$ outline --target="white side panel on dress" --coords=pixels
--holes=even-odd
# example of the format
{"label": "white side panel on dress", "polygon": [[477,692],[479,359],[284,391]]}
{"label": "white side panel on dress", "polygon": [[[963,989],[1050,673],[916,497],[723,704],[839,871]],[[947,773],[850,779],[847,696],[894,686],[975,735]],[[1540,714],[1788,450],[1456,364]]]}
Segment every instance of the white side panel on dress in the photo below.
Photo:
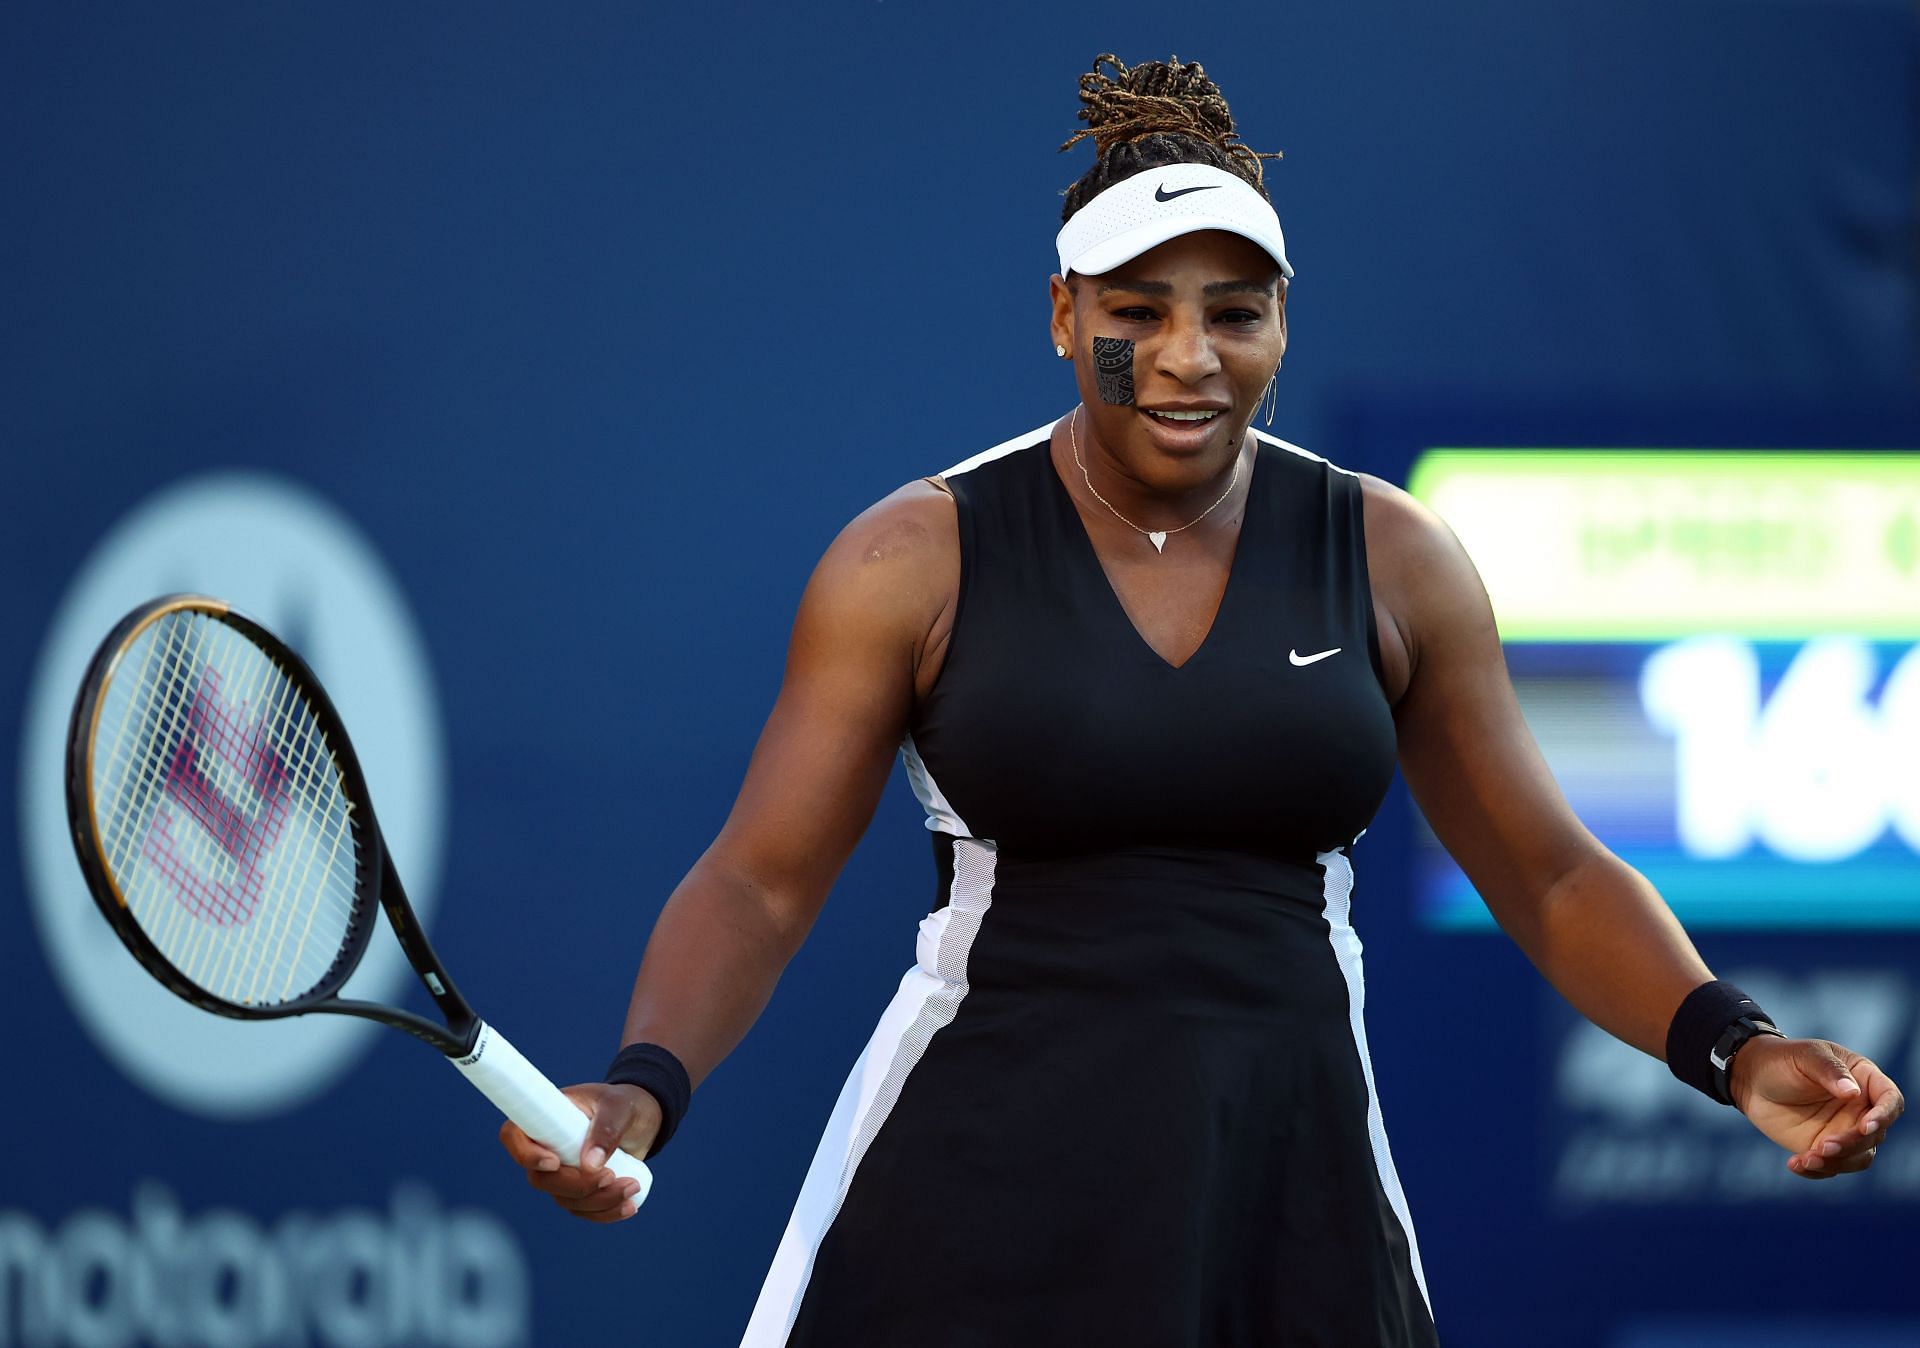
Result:
{"label": "white side panel on dress", "polygon": [[1364,981],[1361,942],[1350,921],[1354,877],[1350,859],[1341,851],[1322,853],[1316,858],[1324,872],[1324,916],[1329,926],[1331,942],[1348,990],[1351,1031],[1363,1070],[1368,1094],[1368,1129],[1379,1182],[1406,1236],[1413,1272],[1431,1317],[1432,1308],[1407,1200],[1393,1164],[1369,1056],[1364,1025]]}
{"label": "white side panel on dress", "polygon": [[903,741],[900,752],[910,784],[927,813],[926,826],[929,830],[966,838],[970,832],[932,778],[910,735]]}
{"label": "white side panel on dress", "polygon": [[[953,878],[946,904],[919,923],[915,965],[906,972],[836,1101],[741,1342],[741,1348],[783,1348],[802,1303],[820,1243],[837,1215],[861,1159],[893,1108],[911,1070],[919,1062],[934,1034],[952,1021],[967,991],[967,959],[992,897],[997,851],[994,841],[973,838],[927,768],[909,735],[899,750],[910,784],[927,814],[927,828],[953,837]],[[1018,450],[1051,430],[1052,423],[979,453],[947,470],[943,476],[955,476]]]}
{"label": "white side panel on dress", "polygon": [[838,1212],[864,1154],[895,1105],[906,1080],[938,1030],[951,1023],[968,990],[966,961],[991,899],[998,851],[994,842],[958,836],[953,839],[953,880],[946,905],[921,920],[916,946],[916,963],[905,975],[843,1087],[817,1149],[741,1343],[741,1348],[782,1348],[801,1306],[819,1245]]}

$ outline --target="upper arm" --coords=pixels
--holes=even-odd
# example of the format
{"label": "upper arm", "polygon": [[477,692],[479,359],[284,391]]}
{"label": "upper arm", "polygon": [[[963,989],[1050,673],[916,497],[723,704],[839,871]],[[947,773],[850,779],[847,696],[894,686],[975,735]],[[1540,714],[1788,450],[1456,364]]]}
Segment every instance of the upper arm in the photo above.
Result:
{"label": "upper arm", "polygon": [[917,677],[931,633],[957,591],[959,566],[954,508],[951,499],[923,481],[907,485],[854,519],[827,549],[805,589],[793,627],[782,686],[755,748],[741,790],[707,857],[740,874],[795,934],[804,932],[873,815],[910,717]]}
{"label": "upper arm", "polygon": [[1441,519],[1398,488],[1370,478],[1366,482],[1369,559],[1379,606],[1385,613],[1382,640],[1398,642],[1404,662],[1404,690],[1395,705],[1401,767],[1418,804],[1439,838],[1510,932],[1551,885],[1601,848],[1567,804],[1522,716],[1512,687],[1487,593],[1466,551]]}

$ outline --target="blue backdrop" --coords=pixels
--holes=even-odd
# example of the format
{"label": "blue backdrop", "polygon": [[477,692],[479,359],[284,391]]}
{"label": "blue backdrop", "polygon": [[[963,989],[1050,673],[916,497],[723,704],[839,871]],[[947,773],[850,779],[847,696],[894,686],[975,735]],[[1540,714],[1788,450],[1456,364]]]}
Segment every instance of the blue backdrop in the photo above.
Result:
{"label": "blue backdrop", "polygon": [[[739,1332],[839,1083],[906,963],[933,884],[920,817],[900,779],[757,1030],[704,1087],[641,1218],[609,1232],[563,1221],[500,1158],[485,1107],[416,1044],[388,1035],[240,1044],[141,1013],[127,1036],[100,1025],[125,957],[58,915],[85,900],[57,829],[58,765],[45,756],[99,613],[186,584],[233,594],[306,646],[329,683],[384,669],[343,702],[397,848],[450,965],[488,1016],[560,1079],[595,1075],[614,1046],[632,972],[660,903],[721,822],[779,678],[786,628],[812,562],[845,519],[890,489],[1066,411],[1074,395],[1044,328],[1059,193],[1087,161],[1053,151],[1075,128],[1074,80],[1098,51],[1205,60],[1255,147],[1287,152],[1268,174],[1298,270],[1278,432],[1345,465],[1397,478],[1431,444],[1920,446],[1920,228],[1916,228],[1916,11],[1900,1],[1692,0],[1542,7],[1518,2],[1050,7],[826,0],[809,6],[7,5],[0,15],[0,214],[10,246],[0,302],[0,560],[16,609],[0,651],[0,843],[0,905],[14,918],[0,994],[13,1060],[0,1197],[0,1344],[547,1343],[595,1329],[638,1343],[729,1344]],[[1588,1047],[1566,1011],[1501,937],[1421,926],[1409,893],[1414,829],[1397,795],[1359,853],[1374,1066],[1448,1344],[1920,1343],[1912,1274],[1920,1167],[1897,1146],[1863,1182],[1789,1186],[1596,1181],[1568,1143],[1650,1132],[1739,1141],[1670,1084],[1635,1113],[1577,1088]],[[1869,1036],[1887,1068],[1920,1085],[1920,947],[1912,933],[1702,933],[1709,962],[1765,980],[1798,1028]],[[250,549],[200,556],[193,545],[231,510],[271,524]],[[207,1069],[175,1080],[147,1049],[172,1043]]]}

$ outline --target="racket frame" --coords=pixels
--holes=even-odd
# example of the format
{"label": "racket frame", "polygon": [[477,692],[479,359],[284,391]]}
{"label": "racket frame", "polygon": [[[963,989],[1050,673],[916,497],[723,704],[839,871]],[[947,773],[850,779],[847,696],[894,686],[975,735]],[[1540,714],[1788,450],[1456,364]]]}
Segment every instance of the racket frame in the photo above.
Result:
{"label": "racket frame", "polygon": [[[407,1032],[453,1059],[470,1055],[483,1026],[441,963],[408,901],[381,834],[362,770],[345,727],[320,681],[303,659],[264,627],[222,601],[195,594],[171,594],[145,603],[124,617],[105,638],[89,663],[69,724],[66,782],[69,817],[76,854],[96,905],[140,964],[167,989],[203,1010],[237,1020],[268,1020],[321,1011],[373,1020]],[[101,836],[93,791],[93,754],[102,702],[125,652],[144,629],[171,613],[194,612],[233,627],[254,644],[292,680],[318,722],[352,808],[349,817],[356,836],[355,900],[347,937],[337,958],[312,989],[298,998],[268,1007],[237,1003],[215,996],[188,978],[166,959],[134,918],[96,843]],[[372,936],[374,907],[383,909],[411,966],[445,1018],[445,1025],[401,1008],[335,995],[358,966]]]}
{"label": "racket frame", "polygon": [[[589,1126],[583,1111],[502,1036],[473,1012],[438,958],[407,898],[383,839],[359,763],[341,719],[317,677],[300,656],[261,625],[216,598],[176,593],[143,604],[117,624],[91,659],[69,723],[66,786],[72,840],[93,901],[136,959],[162,985],[198,1008],[237,1020],[270,1020],[314,1012],[346,1014],[398,1028],[433,1046],[470,1082],[528,1134],[577,1165]],[[143,629],[170,613],[196,612],[237,629],[293,681],[318,723],[350,804],[349,825],[356,831],[354,902],[341,951],[313,988],[298,998],[269,1007],[236,1004],[204,990],[165,958],[134,918],[95,841],[101,836],[93,795],[93,750],[103,697],[126,650]],[[444,1025],[401,1008],[334,995],[353,973],[371,940],[374,907],[382,908],[411,966],[447,1021]],[[652,1186],[652,1172],[639,1157],[617,1150],[605,1159],[608,1170],[636,1183],[635,1204],[644,1202]]]}

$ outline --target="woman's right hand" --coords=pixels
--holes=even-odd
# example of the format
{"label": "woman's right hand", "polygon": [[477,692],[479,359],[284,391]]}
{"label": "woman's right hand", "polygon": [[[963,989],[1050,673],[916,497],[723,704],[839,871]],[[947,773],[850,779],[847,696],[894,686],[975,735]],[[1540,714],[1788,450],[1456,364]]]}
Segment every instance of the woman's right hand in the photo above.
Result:
{"label": "woman's right hand", "polygon": [[604,1167],[605,1158],[615,1147],[644,1159],[663,1121],[660,1106],[652,1094],[636,1086],[587,1083],[564,1088],[563,1092],[591,1119],[579,1166],[564,1164],[556,1153],[534,1140],[510,1120],[501,1125],[500,1140],[514,1161],[525,1169],[530,1185],[550,1195],[561,1208],[586,1220],[603,1223],[621,1220],[636,1212],[638,1183]]}

